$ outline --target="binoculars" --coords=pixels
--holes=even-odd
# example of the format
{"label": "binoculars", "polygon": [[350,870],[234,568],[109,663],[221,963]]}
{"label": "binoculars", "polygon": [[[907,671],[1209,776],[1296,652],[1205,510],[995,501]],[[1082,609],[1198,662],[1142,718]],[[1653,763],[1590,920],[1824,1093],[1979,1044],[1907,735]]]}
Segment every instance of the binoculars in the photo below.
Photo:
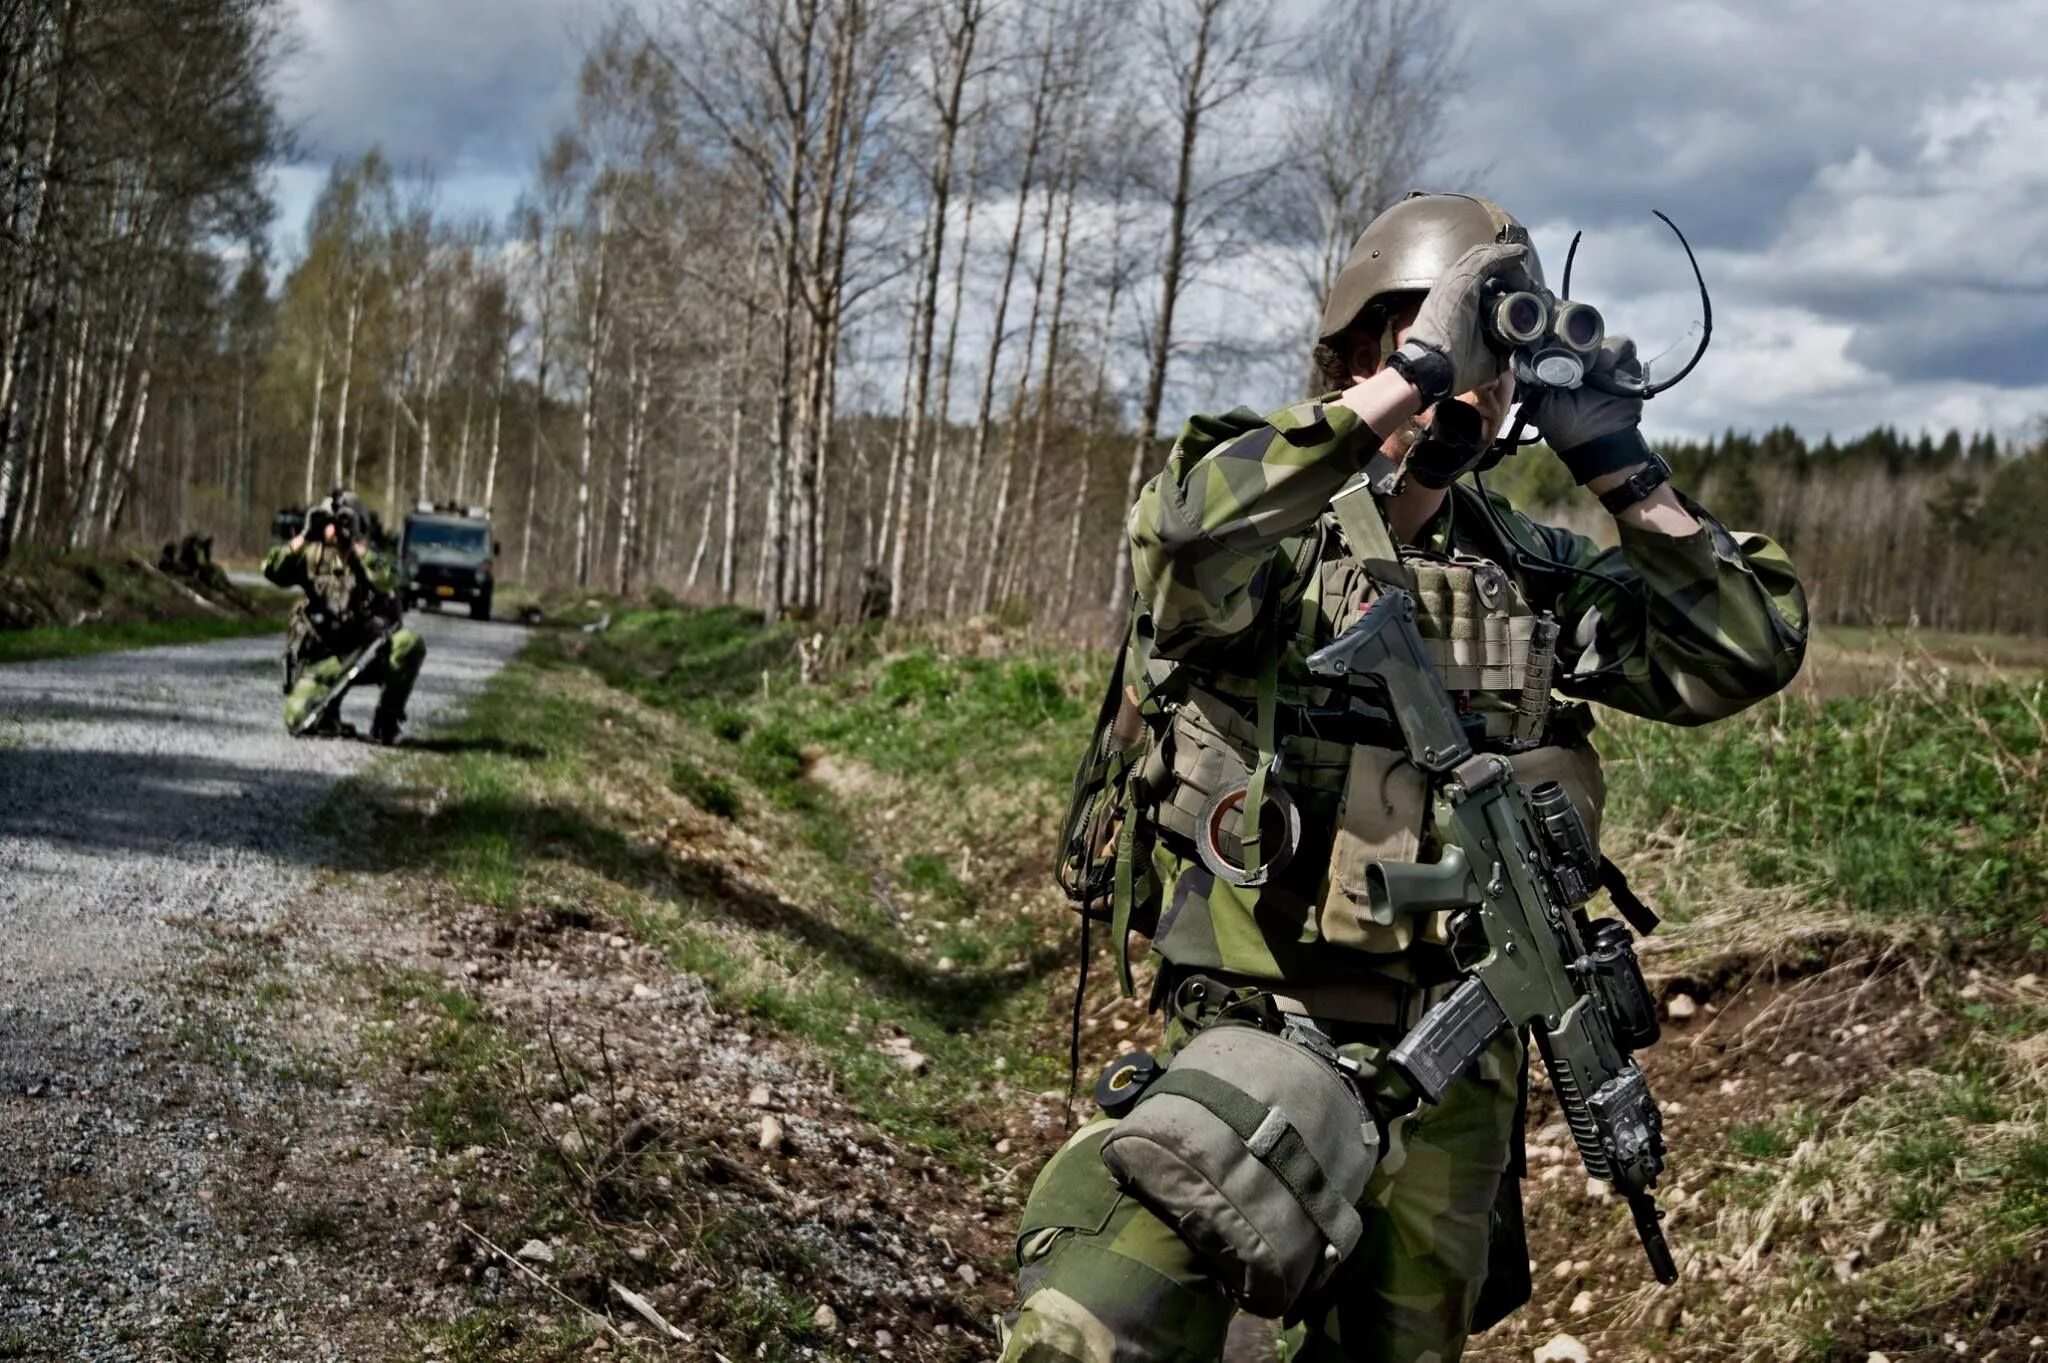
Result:
{"label": "binoculars", "polygon": [[322,503],[310,508],[306,518],[304,534],[307,539],[316,541],[324,538],[324,531],[330,524],[335,527],[338,541],[352,540],[357,532],[356,519],[352,511],[346,507],[336,510],[330,504]]}
{"label": "binoculars", "polygon": [[1525,383],[1563,389],[1578,388],[1604,339],[1604,321],[1598,310],[1584,303],[1551,298],[1547,293],[1509,289],[1496,283],[1486,299],[1482,320],[1489,346],[1511,354],[1516,378]]}

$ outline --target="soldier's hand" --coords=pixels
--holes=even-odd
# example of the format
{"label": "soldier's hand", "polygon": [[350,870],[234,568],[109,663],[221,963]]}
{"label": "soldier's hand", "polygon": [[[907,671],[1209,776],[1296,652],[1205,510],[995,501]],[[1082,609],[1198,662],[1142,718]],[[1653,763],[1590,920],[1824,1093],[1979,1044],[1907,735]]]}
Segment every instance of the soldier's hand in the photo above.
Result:
{"label": "soldier's hand", "polygon": [[295,554],[303,552],[306,542],[306,535],[302,532],[292,537],[287,546],[288,552]]}
{"label": "soldier's hand", "polygon": [[[1584,384],[1572,390],[1540,388],[1525,402],[1525,410],[1540,435],[1582,485],[1602,475],[1642,461],[1648,455],[1638,432],[1644,404],[1640,398],[1612,394]],[[1644,373],[1633,341],[1625,336],[1608,336],[1590,368],[1593,374],[1614,374],[1640,383]]]}
{"label": "soldier's hand", "polygon": [[1489,284],[1496,280],[1512,291],[1535,287],[1528,265],[1528,246],[1516,243],[1493,243],[1474,247],[1452,264],[1427,294],[1401,348],[1396,352],[1397,366],[1415,383],[1426,402],[1481,388],[1497,379],[1508,358],[1488,346],[1481,319]]}

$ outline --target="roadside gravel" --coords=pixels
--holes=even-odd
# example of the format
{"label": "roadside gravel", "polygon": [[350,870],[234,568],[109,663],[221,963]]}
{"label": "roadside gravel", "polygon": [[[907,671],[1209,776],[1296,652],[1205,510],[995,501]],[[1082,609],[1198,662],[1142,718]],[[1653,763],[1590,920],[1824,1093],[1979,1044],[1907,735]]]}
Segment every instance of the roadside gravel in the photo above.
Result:
{"label": "roadside gravel", "polygon": [[[247,1312],[276,1263],[241,1262],[252,1253],[215,1219],[211,1185],[245,1118],[269,1098],[221,1066],[196,1061],[180,984],[209,941],[258,936],[310,885],[344,828],[327,826],[322,806],[338,779],[364,768],[379,752],[365,743],[291,740],[281,729],[277,640],[254,639],[0,667],[0,1356],[106,1359],[211,1355],[203,1326],[182,1344],[165,1331],[190,1326],[196,1301]],[[412,733],[479,687],[524,644],[524,629],[418,615],[430,654],[411,708]],[[276,1357],[322,1357],[322,1349],[285,1344],[291,1328],[279,1318]],[[366,730],[372,694],[350,698],[348,718]]]}

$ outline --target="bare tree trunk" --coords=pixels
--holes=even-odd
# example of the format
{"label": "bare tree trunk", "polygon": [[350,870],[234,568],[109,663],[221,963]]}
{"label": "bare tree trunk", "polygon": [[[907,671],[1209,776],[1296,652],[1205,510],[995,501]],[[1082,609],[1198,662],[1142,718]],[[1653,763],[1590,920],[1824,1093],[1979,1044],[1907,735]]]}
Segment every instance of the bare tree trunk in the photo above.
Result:
{"label": "bare tree trunk", "polygon": [[[899,433],[903,434],[897,457],[892,457],[891,497],[886,510],[892,528],[888,530],[891,613],[902,612],[906,598],[905,567],[912,499],[925,443],[938,294],[942,267],[953,163],[960,128],[963,96],[981,19],[983,0],[959,0],[959,26],[946,34],[950,61],[939,119],[939,148],[931,179],[931,207],[928,219],[928,248],[922,258],[919,291],[913,318],[911,371],[915,377]],[[967,242],[963,236],[961,255],[964,262]],[[927,481],[936,487],[936,470]],[[928,542],[931,510],[926,516]],[[901,460],[900,477],[895,466]]]}
{"label": "bare tree trunk", "polygon": [[337,487],[346,485],[345,453],[350,399],[358,326],[362,309],[363,284],[359,281],[353,286],[347,313],[342,374],[336,409],[332,484]]}
{"label": "bare tree trunk", "polygon": [[1051,92],[1055,48],[1053,29],[1060,12],[1053,8],[1041,51],[1019,181],[1018,204],[997,296],[989,346],[983,372],[977,414],[966,471],[967,492],[954,509],[954,531],[948,538],[954,561],[946,584],[945,615],[953,616],[964,577],[970,527],[975,525],[979,507],[981,474],[986,455],[995,385],[1005,338],[1004,329],[1028,207],[1043,139]]}
{"label": "bare tree trunk", "polygon": [[642,517],[639,501],[643,494],[640,488],[646,421],[651,398],[652,381],[636,347],[628,347],[628,387],[630,406],[624,449],[620,529],[616,554],[615,577],[621,597],[631,595],[632,573],[637,564]]}
{"label": "bare tree trunk", "polygon": [[1056,274],[1037,414],[1022,506],[1023,521],[1010,558],[1009,595],[1024,595],[1032,557],[1036,553],[1039,492],[1050,430],[1070,268],[1070,243],[1076,196],[1076,166],[1073,127],[1069,125],[1061,179],[1062,207],[1058,243],[1059,266]]}
{"label": "bare tree trunk", "polygon": [[456,501],[467,504],[468,492],[467,481],[473,422],[473,389],[466,386],[463,411],[458,442],[458,456],[454,490]]}
{"label": "bare tree trunk", "polygon": [[[1126,182],[1119,179],[1113,216],[1110,287],[1105,305],[1101,344],[1098,353],[1095,380],[1086,415],[1086,427],[1091,433],[1105,425],[1103,409],[1116,316],[1124,276],[1122,256],[1122,204]],[[1097,451],[1086,441],[1081,445],[1082,468],[1071,510],[1061,609],[1061,618],[1070,618],[1076,590],[1078,562],[1089,490]]]}
{"label": "bare tree trunk", "polygon": [[730,413],[723,501],[722,534],[718,575],[718,594],[721,601],[732,602],[736,591],[738,514],[742,432],[747,383],[751,375],[754,341],[759,314],[757,288],[763,243],[757,240],[750,257],[739,360],[732,387],[734,402]]}
{"label": "bare tree trunk", "polygon": [[698,536],[685,582],[685,591],[694,592],[700,579],[701,570],[708,553],[713,513],[716,503],[712,498],[706,497],[704,501]]}
{"label": "bare tree trunk", "polygon": [[782,283],[775,405],[775,442],[764,537],[763,604],[768,620],[781,618],[792,591],[790,546],[793,530],[790,500],[799,452],[796,446],[797,313],[803,273],[802,240],[805,168],[810,156],[810,88],[814,37],[819,11],[819,0],[789,0],[795,19],[789,35],[798,52],[794,85],[783,87],[781,115],[786,128],[788,159],[781,190]]}
{"label": "bare tree trunk", "polygon": [[500,354],[500,367],[493,386],[490,434],[482,503],[487,511],[495,512],[495,486],[502,445],[502,424],[505,390],[509,381],[511,344],[510,334],[503,338],[503,347]]}
{"label": "bare tree trunk", "polygon": [[983,138],[978,124],[970,155],[961,249],[955,263],[948,331],[940,369],[940,390],[935,419],[937,432],[933,438],[934,455],[927,479],[922,536],[920,540],[918,610],[927,612],[935,594],[933,550],[940,533],[938,511],[941,485],[951,481],[951,462],[938,459],[938,447],[950,425],[950,403],[959,325],[963,309],[966,262],[971,252],[972,230],[979,189],[978,171]]}
{"label": "bare tree trunk", "polygon": [[402,453],[401,448],[401,428],[400,417],[402,401],[395,389],[392,396],[387,443],[386,487],[385,502],[387,513],[396,520],[400,517],[402,509],[399,504],[399,476]]}
{"label": "bare tree trunk", "polygon": [[[1160,304],[1148,356],[1149,368],[1126,484],[1126,506],[1134,502],[1142,486],[1156,434],[1172,346],[1174,318],[1183,282],[1194,163],[1205,99],[1205,77],[1215,16],[1226,0],[1196,0],[1197,23],[1179,110],[1179,148],[1175,184],[1169,212],[1167,254],[1162,268]],[[1129,612],[1132,583],[1128,541],[1119,545],[1112,588],[1105,610],[1114,630]]]}
{"label": "bare tree trunk", "polygon": [[1050,254],[1051,226],[1055,194],[1049,185],[1042,214],[1038,256],[1032,280],[1032,301],[1026,328],[1026,350],[1019,368],[1016,388],[1006,420],[1006,429],[998,466],[994,504],[982,556],[982,570],[976,593],[976,612],[987,612],[992,606],[998,566],[1010,538],[1006,535],[1012,475],[1020,442],[1035,355],[1044,294],[1044,282]]}
{"label": "bare tree trunk", "polygon": [[320,444],[327,352],[324,324],[314,380],[311,415],[309,421],[308,450],[304,483],[304,505],[310,507],[314,503],[318,456]]}
{"label": "bare tree trunk", "polygon": [[579,588],[588,586],[592,554],[590,514],[590,479],[597,429],[596,407],[604,338],[610,222],[609,204],[600,208],[594,291],[586,331],[586,357],[576,510],[575,581]]}

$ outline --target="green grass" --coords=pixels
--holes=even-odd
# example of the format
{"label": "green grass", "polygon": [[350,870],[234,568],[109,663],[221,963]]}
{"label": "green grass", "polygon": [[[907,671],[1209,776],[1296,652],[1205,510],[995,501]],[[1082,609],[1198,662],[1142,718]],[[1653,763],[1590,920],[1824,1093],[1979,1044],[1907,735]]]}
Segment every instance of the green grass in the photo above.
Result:
{"label": "green grass", "polygon": [[2048,923],[2039,910],[2048,893],[2048,681],[1995,681],[1943,684],[1936,678],[1910,690],[1814,702],[1785,698],[1705,729],[1688,730],[1624,720],[1605,725],[1599,742],[1609,761],[1610,816],[1637,829],[1661,831],[1734,858],[1751,886],[1798,888],[1805,898],[1874,922],[1918,922],[1987,950],[2010,944],[2034,952],[2048,950]]}
{"label": "green grass", "polygon": [[[798,683],[798,633],[744,612],[635,609],[600,600],[576,609],[612,620],[602,633],[546,632],[475,701],[442,750],[398,759],[399,815],[378,857],[436,870],[460,893],[511,915],[618,924],[707,982],[720,1006],[811,1050],[849,1106],[890,1134],[910,1160],[929,1155],[971,1174],[989,1170],[961,1096],[1060,1087],[1064,1057],[1046,1040],[1049,996],[1070,979],[1071,921],[1050,904],[1044,864],[1102,659],[1009,637],[996,657],[939,635],[873,629],[829,637],[820,682]],[[1664,836],[1740,881],[1874,925],[1916,925],[1944,949],[2003,959],[2048,947],[2048,767],[2040,682],[1924,680],[1915,688],[1832,701],[1776,700],[1723,724],[1690,731],[1602,717],[1617,843]],[[1940,1007],[1971,1022],[1948,1050],[1848,1105],[1793,1109],[1732,1130],[1706,1178],[1739,1255],[1746,1235],[1780,1246],[1766,1276],[1789,1332],[1826,1351],[1834,1244],[1800,1226],[1880,1228],[1891,1263],[1856,1281],[1883,1319],[1904,1319],[1962,1281],[1925,1255],[1939,1251],[1976,1272],[2003,1273],[2048,1236],[2048,1152],[2040,1078],[2006,1053],[2048,1020],[2005,999],[1964,1004],[1934,987]],[[410,1116],[443,1149],[486,1140],[511,1107],[501,1046],[463,994],[412,983],[427,1025],[405,1061],[449,1090]],[[750,1258],[762,1237],[738,1209],[694,1226],[692,1251],[718,1263],[721,1290],[699,1320],[726,1341],[779,1356],[819,1343],[780,1260]],[[1707,922],[1717,878],[1674,877],[1664,904],[1677,922]],[[931,1063],[910,1075],[876,1044],[900,1031]],[[522,1357],[502,1318],[476,1317],[474,1337]]]}
{"label": "green grass", "polygon": [[18,630],[0,630],[0,664],[160,646],[282,634],[284,625],[276,618],[194,617],[159,621],[93,622],[75,626],[49,626]]}
{"label": "green grass", "polygon": [[379,992],[387,1018],[396,1018],[411,1005],[423,1013],[417,1025],[407,1030],[395,1059],[417,1081],[406,1123],[434,1148],[446,1152],[502,1142],[516,1133],[503,1071],[508,1046],[503,1036],[482,1014],[474,997],[443,985],[432,975],[408,972],[383,980]]}
{"label": "green grass", "polygon": [[[1041,887],[1043,850],[1087,716],[1072,694],[1091,683],[1085,656],[1029,647],[997,659],[956,656],[934,639],[855,636],[829,682],[798,686],[793,635],[742,611],[614,610],[606,632],[545,634],[476,699],[439,754],[403,759],[439,797],[427,818],[400,818],[392,854],[439,868],[467,894],[508,912],[555,907],[622,917],[680,967],[707,979],[722,1004],[812,1045],[830,1059],[860,1111],[885,1129],[933,1154],[972,1163],[983,1147],[960,1128],[956,1105],[1003,1067],[1010,1082],[1046,1089],[1064,1080],[1059,1061],[1037,1042],[1048,975],[1065,965],[1058,943],[1068,924],[1018,912],[1005,892],[1015,879]],[[680,797],[766,846],[776,890],[729,879],[718,860],[676,863],[650,838]],[[931,1063],[913,1076],[874,1043],[900,1031]],[[812,764],[830,759],[875,788],[872,798],[818,780]],[[992,817],[1013,835],[991,845]]]}

